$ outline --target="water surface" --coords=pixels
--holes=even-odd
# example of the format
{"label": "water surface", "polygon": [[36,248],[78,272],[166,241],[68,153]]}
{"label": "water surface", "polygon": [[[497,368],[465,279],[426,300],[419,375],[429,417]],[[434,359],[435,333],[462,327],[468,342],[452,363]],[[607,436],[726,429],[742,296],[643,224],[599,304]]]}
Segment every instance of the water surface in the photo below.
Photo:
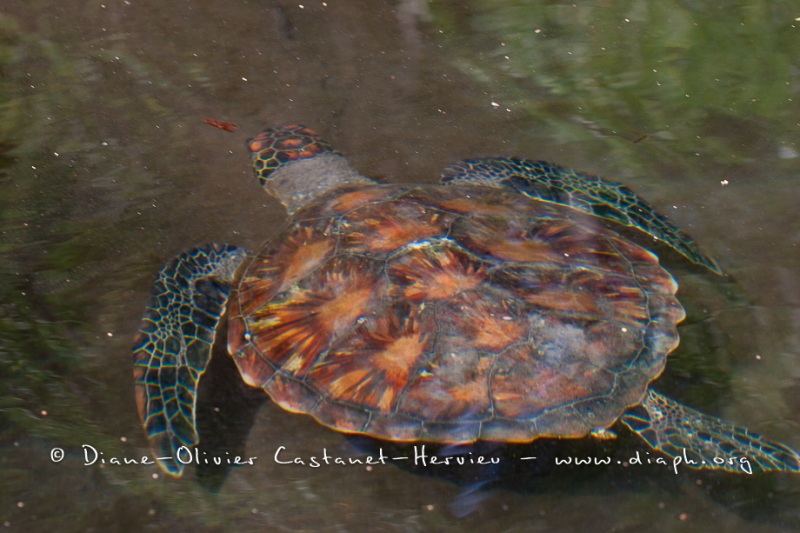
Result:
{"label": "water surface", "polygon": [[[288,459],[323,455],[362,457],[373,450],[252,396],[224,378],[210,406],[228,406],[208,430],[227,435],[250,432],[240,445],[256,464],[219,472],[188,472],[181,481],[165,478],[154,466],[83,465],[85,443],[111,457],[140,457],[148,453],[133,401],[130,349],[154,274],[165,260],[196,243],[219,241],[253,247],[279,230],[285,217],[279,204],[260,192],[249,171],[243,140],[267,126],[301,121],[321,131],[366,174],[401,181],[435,181],[442,166],[470,156],[513,155],[550,160],[626,182],[694,236],[729,275],[721,279],[673,261],[689,316],[660,388],[684,401],[800,449],[800,158],[799,12],[791,2],[739,2],[726,7],[680,2],[606,2],[584,7],[551,2],[445,1],[354,2],[216,1],[49,2],[5,0],[0,18],[0,301],[0,459],[3,475],[0,520],[8,530],[95,530],[214,531],[233,528],[283,531],[450,531],[467,527],[497,531],[600,529],[783,531],[800,528],[800,476],[712,474],[646,464],[647,448],[620,430],[620,440],[576,443],[566,451],[615,460],[610,466],[551,466],[559,447],[533,447],[549,465],[482,471],[376,466],[305,466],[276,464],[273,453],[283,445]],[[233,134],[202,124],[209,117],[239,124]],[[615,463],[639,452],[645,465],[624,467]],[[50,460],[55,447],[67,452],[60,462]]]}

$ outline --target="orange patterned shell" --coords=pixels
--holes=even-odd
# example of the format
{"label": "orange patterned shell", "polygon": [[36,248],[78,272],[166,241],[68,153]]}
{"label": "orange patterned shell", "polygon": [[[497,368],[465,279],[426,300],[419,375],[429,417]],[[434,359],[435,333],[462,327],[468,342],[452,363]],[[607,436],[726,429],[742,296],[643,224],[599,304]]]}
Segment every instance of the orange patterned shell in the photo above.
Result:
{"label": "orange patterned shell", "polygon": [[678,345],[676,325],[685,315],[675,296],[677,284],[652,253],[600,225],[596,219],[567,207],[529,199],[499,188],[460,186],[343,186],[297,212],[284,231],[252,257],[232,295],[229,325],[229,350],[247,384],[262,388],[285,409],[309,414],[331,428],[393,440],[462,443],[478,439],[523,442],[544,436],[578,437],[613,423],[627,407],[640,403],[650,382],[663,371],[667,354]]}

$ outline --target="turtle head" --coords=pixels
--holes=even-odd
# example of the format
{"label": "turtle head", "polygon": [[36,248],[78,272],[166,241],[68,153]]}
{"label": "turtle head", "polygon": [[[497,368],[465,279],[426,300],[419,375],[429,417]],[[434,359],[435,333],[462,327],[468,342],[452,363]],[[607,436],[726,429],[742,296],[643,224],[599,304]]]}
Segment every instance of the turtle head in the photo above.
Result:
{"label": "turtle head", "polygon": [[284,204],[290,214],[322,194],[340,185],[361,182],[373,182],[352,168],[344,156],[334,149],[313,130],[303,125],[291,125],[265,130],[248,141],[248,148],[251,154],[253,170],[261,185],[266,191]]}

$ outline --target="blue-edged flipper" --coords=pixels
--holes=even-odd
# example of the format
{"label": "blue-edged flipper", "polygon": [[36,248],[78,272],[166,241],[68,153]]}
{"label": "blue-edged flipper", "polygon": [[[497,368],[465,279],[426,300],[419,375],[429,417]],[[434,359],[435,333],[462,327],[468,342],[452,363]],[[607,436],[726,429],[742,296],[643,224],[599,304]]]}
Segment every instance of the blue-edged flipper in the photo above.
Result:
{"label": "blue-edged flipper", "polygon": [[651,446],[670,456],[681,465],[697,468],[722,470],[735,473],[765,471],[800,472],[800,455],[785,445],[769,441],[745,428],[702,413],[679,403],[655,391],[650,388],[641,404],[632,408],[622,415],[621,420]]}
{"label": "blue-edged flipper", "polygon": [[156,460],[164,470],[173,475],[180,476],[184,466],[177,458],[178,451],[182,446],[189,450],[199,441],[196,426],[196,395],[198,383],[209,362],[221,319],[224,314],[237,270],[246,257],[245,249],[228,245],[211,244],[193,249],[180,255],[162,268],[155,281],[133,352],[135,388],[138,410]]}
{"label": "blue-edged flipper", "polygon": [[447,167],[442,174],[442,183],[449,184],[467,183],[510,188],[529,197],[569,206],[575,209],[619,224],[636,228],[663,242],[691,261],[705,267],[718,274],[723,273],[716,262],[701,251],[693,239],[656,211],[650,204],[624,185],[612,182],[596,176],[579,173],[549,162],[515,158],[489,158],[465,160]]}

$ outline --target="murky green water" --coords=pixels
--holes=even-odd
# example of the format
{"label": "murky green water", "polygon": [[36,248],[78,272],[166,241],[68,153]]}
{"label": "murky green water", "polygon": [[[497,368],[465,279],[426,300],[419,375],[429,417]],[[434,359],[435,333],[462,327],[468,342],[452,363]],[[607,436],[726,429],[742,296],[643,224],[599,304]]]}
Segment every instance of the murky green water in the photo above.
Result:
{"label": "murky green water", "polygon": [[[496,531],[599,529],[782,531],[800,528],[800,475],[735,476],[644,466],[512,468],[476,480],[474,471],[413,471],[399,466],[313,468],[275,463],[273,453],[282,445],[290,458],[330,453],[352,458],[364,453],[344,437],[265,402],[232,403],[239,389],[219,397],[240,421],[256,417],[242,446],[255,465],[167,480],[152,466],[84,465],[82,446],[87,443],[110,457],[139,457],[148,453],[132,397],[130,348],[154,273],[166,259],[198,242],[221,241],[253,247],[280,227],[283,211],[259,190],[249,172],[243,139],[269,125],[301,121],[325,133],[364,173],[406,181],[435,181],[442,166],[467,156],[512,155],[546,159],[627,182],[693,235],[731,276],[723,280],[676,265],[689,318],[660,388],[691,403],[800,449],[800,104],[800,11],[793,2],[742,2],[722,8],[710,3],[616,1],[580,6],[552,2],[286,1],[57,2],[5,0],[0,15],[0,460],[0,525],[11,531],[214,530],[409,531],[478,529]],[[618,441],[576,443],[566,450],[615,460],[648,450],[622,432]],[[202,124],[209,117],[236,122],[240,128],[232,134]],[[63,461],[50,460],[55,448],[66,450]],[[216,431],[234,435],[241,426]]]}

